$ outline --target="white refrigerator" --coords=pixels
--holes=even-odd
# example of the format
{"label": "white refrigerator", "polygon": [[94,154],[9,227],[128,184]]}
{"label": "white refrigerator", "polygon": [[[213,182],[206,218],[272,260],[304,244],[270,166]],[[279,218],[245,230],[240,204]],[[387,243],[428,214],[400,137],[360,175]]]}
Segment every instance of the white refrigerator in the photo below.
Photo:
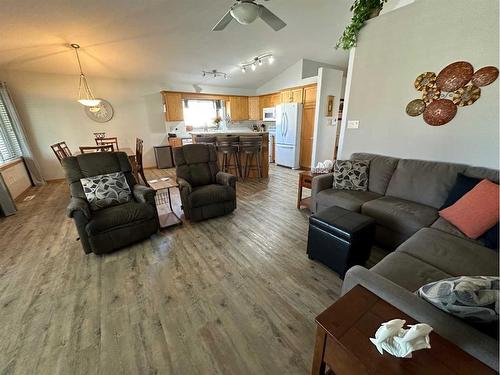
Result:
{"label": "white refrigerator", "polygon": [[296,103],[289,103],[285,104],[281,104],[276,107],[276,150],[275,161],[277,165],[285,166],[294,169],[299,169],[300,167],[299,159],[300,155],[300,135],[302,119],[302,104]]}

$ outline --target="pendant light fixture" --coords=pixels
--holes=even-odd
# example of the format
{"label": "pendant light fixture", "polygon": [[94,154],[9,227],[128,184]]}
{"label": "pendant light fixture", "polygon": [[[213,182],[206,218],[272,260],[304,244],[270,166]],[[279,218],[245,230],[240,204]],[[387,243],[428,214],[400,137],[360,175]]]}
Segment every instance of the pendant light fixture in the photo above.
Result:
{"label": "pendant light fixture", "polygon": [[80,72],[79,88],[78,97],[78,102],[83,105],[89,107],[94,107],[98,106],[101,100],[95,98],[84,74],[82,68],[78,52],[78,49],[81,47],[77,44],[74,43],[69,45],[75,50],[75,52]]}

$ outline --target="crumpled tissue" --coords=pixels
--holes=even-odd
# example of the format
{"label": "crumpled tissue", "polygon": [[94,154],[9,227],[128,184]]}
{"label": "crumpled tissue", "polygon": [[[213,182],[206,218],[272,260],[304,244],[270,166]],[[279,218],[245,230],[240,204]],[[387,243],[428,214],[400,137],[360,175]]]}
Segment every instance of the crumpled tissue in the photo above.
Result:
{"label": "crumpled tissue", "polygon": [[427,349],[431,348],[429,335],[433,328],[424,323],[413,325],[408,325],[409,329],[405,329],[403,328],[406,323],[406,320],[394,319],[382,324],[375,333],[375,338],[370,338],[370,340],[377,348],[382,355],[384,350],[391,355],[402,358],[412,358],[412,352],[422,349]]}

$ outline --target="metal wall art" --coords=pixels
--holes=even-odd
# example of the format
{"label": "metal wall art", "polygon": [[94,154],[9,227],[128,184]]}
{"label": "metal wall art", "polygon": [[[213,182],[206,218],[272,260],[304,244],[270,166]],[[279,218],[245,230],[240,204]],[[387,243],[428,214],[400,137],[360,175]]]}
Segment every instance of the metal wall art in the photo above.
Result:
{"label": "metal wall art", "polygon": [[486,86],[492,83],[498,78],[499,72],[497,68],[492,66],[483,67],[475,72],[473,67],[469,62],[463,61],[459,61],[451,64],[442,69],[437,75],[433,72],[424,72],[417,77],[414,82],[414,87],[422,93],[422,99],[415,99],[409,102],[406,108],[406,113],[410,116],[414,117],[423,114],[423,118],[426,123],[432,126],[441,126],[451,121],[455,116],[457,112],[457,107],[464,107],[472,104],[479,99],[481,95],[481,91],[480,87]]}

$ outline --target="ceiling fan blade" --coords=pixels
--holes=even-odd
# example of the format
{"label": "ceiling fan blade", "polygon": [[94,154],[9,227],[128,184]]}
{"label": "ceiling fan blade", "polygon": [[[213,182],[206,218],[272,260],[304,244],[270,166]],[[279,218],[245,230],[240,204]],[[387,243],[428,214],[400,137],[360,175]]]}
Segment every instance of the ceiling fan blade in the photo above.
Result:
{"label": "ceiling fan blade", "polygon": [[260,18],[272,28],[276,31],[278,31],[285,27],[287,24],[268,9],[264,6],[259,4],[259,14]]}
{"label": "ceiling fan blade", "polygon": [[227,12],[213,28],[212,31],[220,31],[224,30],[229,23],[233,20],[233,18],[230,12],[231,12],[231,9],[227,11]]}

